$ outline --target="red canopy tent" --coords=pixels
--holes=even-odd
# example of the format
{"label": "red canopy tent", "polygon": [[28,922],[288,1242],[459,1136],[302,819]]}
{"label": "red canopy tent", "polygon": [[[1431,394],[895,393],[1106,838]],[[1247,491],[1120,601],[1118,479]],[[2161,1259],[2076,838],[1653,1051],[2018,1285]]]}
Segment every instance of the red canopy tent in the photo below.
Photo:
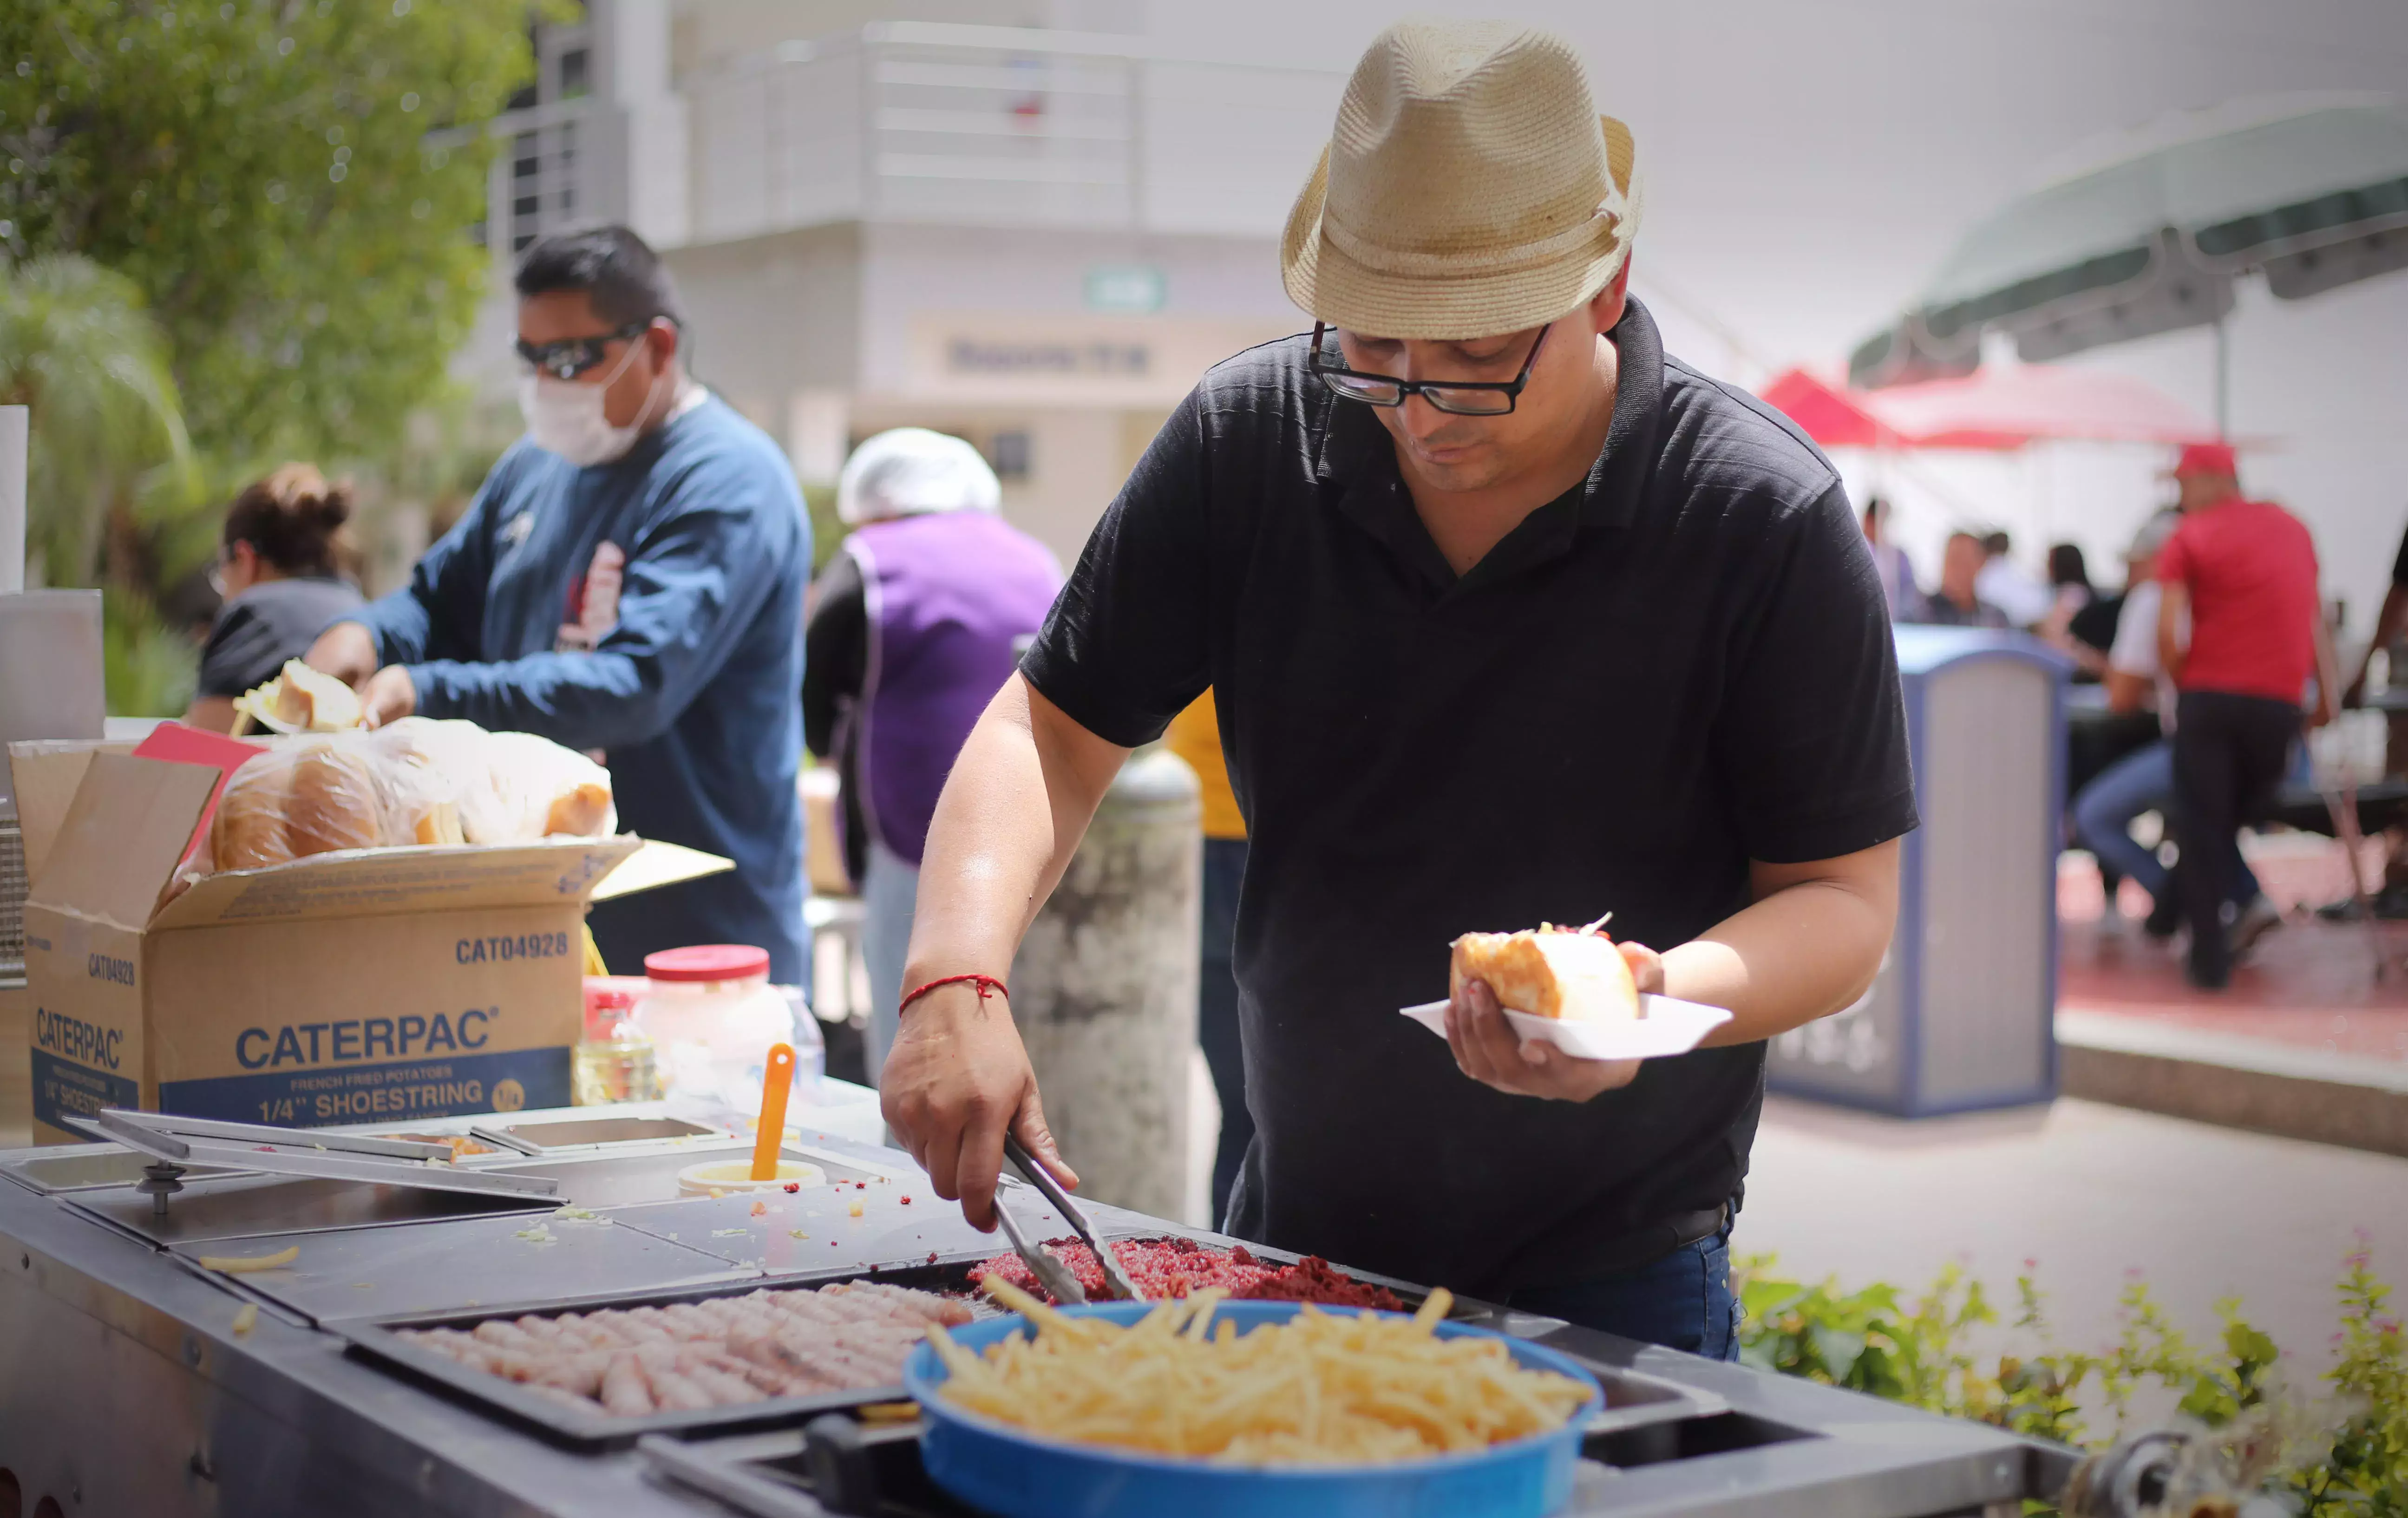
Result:
{"label": "red canopy tent", "polygon": [[2137,378],[2073,366],[2027,365],[1981,370],[1970,376],[1861,392],[1827,382],[1801,369],[1787,370],[1763,388],[1760,397],[1790,417],[1817,443],[1827,447],[2010,451],[2042,440],[2090,440],[2172,445],[2216,440],[2215,428],[2182,404]]}

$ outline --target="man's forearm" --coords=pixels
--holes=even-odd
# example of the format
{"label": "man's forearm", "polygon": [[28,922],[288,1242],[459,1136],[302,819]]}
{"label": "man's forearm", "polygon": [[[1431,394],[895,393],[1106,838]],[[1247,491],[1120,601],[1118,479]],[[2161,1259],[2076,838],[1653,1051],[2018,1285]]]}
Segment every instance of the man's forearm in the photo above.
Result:
{"label": "man's forearm", "polygon": [[1005,976],[1028,924],[1067,867],[1106,788],[1128,752],[1087,734],[1015,674],[996,695],[965,743],[938,802],[924,852],[906,973],[906,989],[943,976],[971,973]]}
{"label": "man's forearm", "polygon": [[1663,953],[1666,995],[1731,1010],[1734,1019],[1707,1038],[1709,1045],[1731,1045],[1764,1039],[1848,1007],[1870,988],[1890,942],[1897,913],[1899,843],[1894,841],[1828,863],[1828,871],[1792,880],[1765,881],[1780,867],[1758,866],[1759,899],[1693,940]]}

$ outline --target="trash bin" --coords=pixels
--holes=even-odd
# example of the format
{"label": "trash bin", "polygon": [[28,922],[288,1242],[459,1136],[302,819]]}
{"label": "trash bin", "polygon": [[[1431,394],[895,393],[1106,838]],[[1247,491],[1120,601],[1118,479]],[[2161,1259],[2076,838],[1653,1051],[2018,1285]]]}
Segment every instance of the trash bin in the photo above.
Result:
{"label": "trash bin", "polygon": [[2057,1068],[2053,1029],[2058,955],[2056,884],[2064,803],[2065,703],[2070,663],[2027,635],[1972,629],[1901,626],[1896,636],[1922,827],[1903,842],[1900,906],[1894,938],[1872,988],[1852,1007],[1771,1040],[1769,1088],[1907,1117],[2046,1101],[2056,1094]]}

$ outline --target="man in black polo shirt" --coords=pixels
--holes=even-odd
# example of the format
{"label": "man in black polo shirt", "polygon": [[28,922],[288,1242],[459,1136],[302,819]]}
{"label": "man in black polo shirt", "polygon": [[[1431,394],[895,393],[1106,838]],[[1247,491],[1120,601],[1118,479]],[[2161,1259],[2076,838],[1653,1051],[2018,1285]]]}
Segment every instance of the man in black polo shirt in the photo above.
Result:
{"label": "man in black polo shirt", "polygon": [[[1737,1353],[1724,1246],[1758,1115],[1765,1038],[1855,1000],[1876,972],[1896,916],[1897,840],[1915,821],[1890,629],[1874,567],[1829,464],[1771,410],[1665,357],[1653,321],[1625,292],[1632,222],[1628,132],[1597,116],[1569,45],[1508,24],[1402,24],[1378,38],[1350,81],[1331,145],[1292,216],[1283,254],[1289,294],[1331,329],[1254,349],[1214,368],[1170,419],[1093,536],[1037,643],[968,741],[938,809],[920,886],[903,1029],[884,1079],[884,1113],[943,1194],[986,1226],[1006,1124],[1059,1170],[1024,1052],[995,985],[1122,760],[1209,685],[1252,842],[1235,934],[1250,1109],[1258,1126],[1226,1224],[1234,1234],[1716,1356]],[[1643,986],[1734,1010],[1712,1046],[1676,1058],[1612,1065],[1517,1042],[1484,984],[1455,1000],[1446,1047],[1397,1011],[1446,995],[1449,941],[1460,933],[1586,921],[1609,909]]]}

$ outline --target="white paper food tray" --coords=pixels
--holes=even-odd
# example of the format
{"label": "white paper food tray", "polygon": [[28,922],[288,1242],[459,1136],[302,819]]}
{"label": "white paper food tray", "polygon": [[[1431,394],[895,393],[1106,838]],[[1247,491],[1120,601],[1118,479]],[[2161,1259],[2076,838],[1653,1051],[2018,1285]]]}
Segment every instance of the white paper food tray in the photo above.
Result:
{"label": "white paper food tray", "polygon": [[[1551,1020],[1505,1008],[1505,1016],[1521,1038],[1548,1041],[1576,1057],[1604,1060],[1641,1059],[1675,1055],[1695,1049],[1708,1034],[1732,1018],[1729,1010],[1653,994],[1640,995],[1641,1017],[1635,1021]],[[1401,1013],[1444,1038],[1445,1000],[1400,1009]]]}

